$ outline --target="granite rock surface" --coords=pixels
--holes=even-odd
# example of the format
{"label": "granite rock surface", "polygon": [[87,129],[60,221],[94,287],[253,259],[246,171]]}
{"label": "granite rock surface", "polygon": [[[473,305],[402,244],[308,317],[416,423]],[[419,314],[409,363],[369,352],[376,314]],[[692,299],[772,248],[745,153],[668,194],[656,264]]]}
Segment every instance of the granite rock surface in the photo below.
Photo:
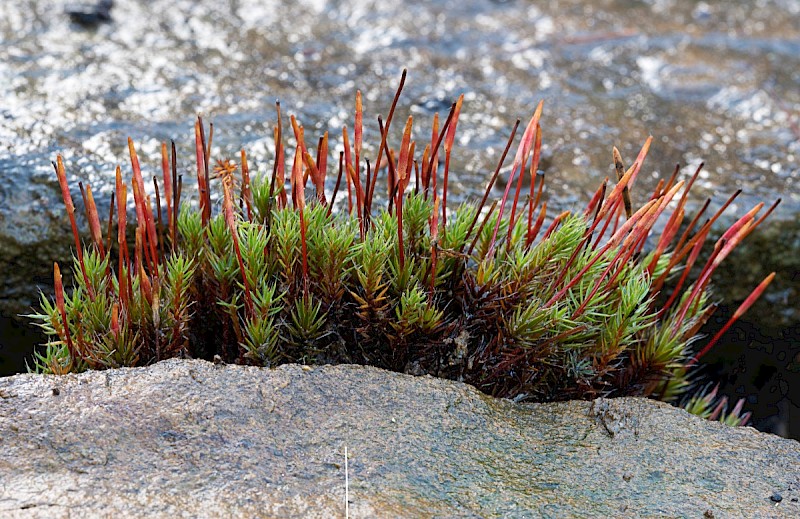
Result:
{"label": "granite rock surface", "polygon": [[523,405],[487,397],[468,385],[427,377],[415,377],[358,365],[307,367],[288,365],[273,369],[211,364],[203,361],[170,360],[147,367],[63,376],[18,375],[0,380],[0,517],[345,517],[345,446],[347,450],[349,517],[800,517],[800,443],[744,428],[734,428],[702,420],[665,404],[637,398]]}

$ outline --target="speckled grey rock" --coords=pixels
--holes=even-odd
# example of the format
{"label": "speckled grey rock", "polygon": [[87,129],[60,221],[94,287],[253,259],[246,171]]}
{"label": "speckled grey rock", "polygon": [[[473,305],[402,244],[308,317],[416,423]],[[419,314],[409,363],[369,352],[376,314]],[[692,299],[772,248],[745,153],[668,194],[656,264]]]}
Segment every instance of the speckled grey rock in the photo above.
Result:
{"label": "speckled grey rock", "polygon": [[414,377],[361,366],[302,367],[291,365],[272,370],[173,359],[150,367],[63,376],[20,375],[0,380],[0,517],[343,517],[345,496],[344,447],[348,447],[350,516],[359,517],[800,517],[800,444],[745,428],[733,428],[702,420],[667,405],[636,398],[526,406],[492,399],[465,385],[427,377]]}

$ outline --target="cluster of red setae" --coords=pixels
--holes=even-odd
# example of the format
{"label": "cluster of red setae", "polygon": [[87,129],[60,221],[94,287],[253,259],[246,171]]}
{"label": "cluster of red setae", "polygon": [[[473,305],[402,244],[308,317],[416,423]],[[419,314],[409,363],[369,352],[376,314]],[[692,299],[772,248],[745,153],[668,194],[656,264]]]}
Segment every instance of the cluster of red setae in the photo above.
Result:
{"label": "cluster of red setae", "polygon": [[[117,166],[105,237],[90,186],[81,187],[93,252],[104,268],[100,275],[87,265],[61,156],[55,166],[75,241],[81,296],[93,302],[102,290],[109,303],[108,330],[87,331],[76,323],[79,313],[65,296],[59,266],[55,265],[56,298],[53,314],[42,317],[72,361],[63,370],[106,366],[113,348],[93,353],[91,342],[109,333],[113,344],[132,343],[131,363],[141,364],[176,355],[206,356],[219,353],[228,361],[265,363],[315,360],[370,363],[397,370],[428,373],[469,382],[494,395],[549,399],[621,394],[670,397],[670,381],[686,382],[686,373],[765,290],[774,273],[756,287],[725,326],[695,354],[688,347],[717,306],[705,302],[711,276],[729,253],[767,218],[779,201],[758,217],[764,204],[758,204],[723,231],[692,283],[688,283],[715,224],[739,192],[703,222],[710,200],[686,224],[687,196],[703,165],[687,181],[679,180],[679,168],[635,211],[628,192],[642,169],[652,138],[647,140],[632,165],[628,168],[615,148],[616,184],[609,190],[607,177],[579,216],[564,211],[547,222],[547,204],[543,199],[544,175],[538,174],[542,141],[540,102],[522,134],[501,199],[486,207],[521,123],[517,121],[480,201],[474,206],[447,209],[451,156],[464,96],[455,101],[442,124],[437,113],[421,154],[412,136],[413,118],[408,116],[398,149],[389,146],[388,137],[405,79],[405,71],[385,121],[377,117],[380,140],[374,162],[364,157],[362,97],[356,94],[353,143],[344,127],[335,183],[329,199],[325,190],[329,167],[328,132],[319,138],[315,155],[305,142],[304,128],[290,116],[295,145],[288,172],[280,103],[274,132],[275,159],[266,191],[256,193],[244,149],[238,166],[227,160],[211,166],[212,124],[207,131],[200,117],[195,124],[196,178],[199,198],[200,242],[215,219],[211,182],[217,180],[222,189],[220,214],[231,238],[230,253],[238,270],[237,283],[193,309],[186,297],[203,298],[205,289],[222,285],[202,258],[189,258],[185,276],[169,277],[169,259],[180,253],[187,238],[180,229],[182,178],[178,171],[175,145],[161,147],[162,180],[152,177],[154,194],[149,196],[133,141],[128,140],[136,221],[131,256],[127,216],[128,189]],[[354,220],[353,251],[377,238],[389,240],[385,271],[373,281],[356,252],[344,251],[347,264],[333,288],[310,251],[319,249],[320,226],[345,226],[334,211],[340,191],[347,192],[340,218]],[[270,236],[263,261],[283,265],[268,286],[286,295],[278,309],[265,307],[265,279],[255,279],[245,230],[257,226]],[[274,258],[279,234],[272,227],[274,218],[288,210],[299,217],[299,258]],[[192,328],[203,324],[191,314],[216,315],[235,342],[216,348],[191,346],[203,333]],[[272,345],[258,358],[249,325],[257,320],[293,348]],[[385,171],[387,207],[376,212],[375,195],[380,173]],[[662,214],[668,218],[651,251],[644,248]],[[620,293],[636,289],[636,283],[647,283],[638,300]],[[200,288],[187,278],[198,269],[207,277]],[[541,252],[561,242],[567,249],[548,255]],[[389,343],[390,354],[370,353],[382,343]],[[391,226],[392,237],[377,231]],[[303,301],[320,299],[319,308]],[[309,183],[316,195],[307,198]]]}

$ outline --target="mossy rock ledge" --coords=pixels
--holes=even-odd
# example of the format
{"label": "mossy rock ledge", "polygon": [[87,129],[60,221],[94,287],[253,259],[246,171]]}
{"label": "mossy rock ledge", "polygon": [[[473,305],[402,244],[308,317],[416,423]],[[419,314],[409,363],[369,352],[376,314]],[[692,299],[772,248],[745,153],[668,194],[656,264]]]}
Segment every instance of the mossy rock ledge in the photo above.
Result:
{"label": "mossy rock ledge", "polygon": [[311,367],[287,365],[272,369],[216,364],[195,360],[170,360],[147,367],[59,376],[19,375],[0,380],[0,517],[345,517],[345,448],[348,452],[350,517],[800,517],[800,443],[742,427],[735,428],[703,420],[663,403],[636,398],[523,405],[487,397],[468,385],[429,377],[416,377],[355,365]]}

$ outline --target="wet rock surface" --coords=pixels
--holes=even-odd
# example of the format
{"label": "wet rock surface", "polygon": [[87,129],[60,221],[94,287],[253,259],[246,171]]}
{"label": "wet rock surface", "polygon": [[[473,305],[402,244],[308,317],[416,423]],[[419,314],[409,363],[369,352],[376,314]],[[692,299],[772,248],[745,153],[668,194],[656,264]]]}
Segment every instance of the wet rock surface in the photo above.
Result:
{"label": "wet rock surface", "polygon": [[273,370],[172,359],[147,368],[114,370],[61,377],[20,375],[0,380],[0,513],[3,517],[134,516],[165,517],[343,517],[345,494],[344,450],[347,446],[351,517],[628,517],[661,516],[715,517],[797,517],[800,513],[800,443],[744,428],[734,428],[702,420],[667,405],[637,398],[527,405],[492,399],[465,385],[427,377],[414,377],[360,366],[308,367],[288,365]]}
{"label": "wet rock surface", "polygon": [[[297,2],[156,0],[151,2],[117,0],[112,21],[88,30],[42,0],[15,1],[0,24],[2,75],[10,80],[0,86],[5,105],[0,123],[2,179],[22,180],[42,172],[52,186],[49,162],[58,151],[66,154],[71,174],[93,182],[97,190],[110,187],[114,165],[126,161],[126,136],[132,136],[155,165],[160,141],[173,138],[186,154],[181,166],[191,172],[192,118],[199,111],[217,122],[215,153],[232,154],[245,145],[257,165],[272,160],[270,140],[276,98],[314,133],[351,123],[355,88],[365,93],[365,141],[377,133],[376,114],[386,112],[401,69],[408,66],[411,75],[399,107],[426,121],[437,111],[443,112],[462,91],[466,95],[455,167],[459,173],[452,197],[481,191],[515,119],[528,117],[539,99],[546,99],[544,152],[551,175],[550,191],[561,208],[582,201],[611,170],[610,146],[615,142],[630,161],[649,133],[657,137],[647,169],[669,175],[675,162],[708,164],[708,173],[700,179],[699,194],[727,194],[742,186],[754,200],[786,194],[786,207],[797,211],[800,195],[794,193],[800,160],[800,96],[795,89],[800,68],[800,1],[772,0],[757,3],[602,0],[588,5],[580,0],[556,1],[539,6],[523,1],[439,1],[413,6],[380,2]],[[31,199],[37,190],[21,186],[3,193],[8,208]]]}

